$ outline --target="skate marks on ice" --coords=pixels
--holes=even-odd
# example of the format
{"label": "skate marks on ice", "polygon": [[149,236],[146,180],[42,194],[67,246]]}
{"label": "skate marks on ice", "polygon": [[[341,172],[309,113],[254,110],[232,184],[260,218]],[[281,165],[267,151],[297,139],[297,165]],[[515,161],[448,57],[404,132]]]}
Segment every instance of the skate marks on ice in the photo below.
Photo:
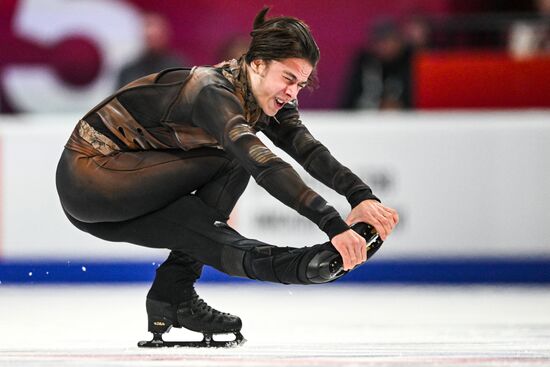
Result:
{"label": "skate marks on ice", "polygon": [[0,353],[0,365],[6,362],[19,366],[56,366],[63,365],[96,366],[275,366],[433,366],[547,366],[550,362],[549,348],[542,345],[528,347],[514,342],[504,343],[485,342],[461,343],[414,342],[404,343],[341,343],[336,341],[332,343],[257,344],[229,350],[219,349],[200,350],[189,348],[181,348],[158,350],[146,353],[132,348],[98,348],[57,350],[11,351]]}
{"label": "skate marks on ice", "polygon": [[[230,349],[211,349],[173,348],[157,350],[138,349],[135,341],[149,337],[144,305],[146,286],[72,287],[0,287],[0,366],[289,366],[396,366],[400,365],[437,366],[539,366],[550,365],[550,288],[436,287],[324,286],[316,287],[257,286],[226,284],[217,286],[199,285],[198,292],[209,304],[240,316],[243,320],[243,334],[248,341],[244,346]],[[166,340],[200,340],[201,334],[175,329],[164,335]]]}
{"label": "skate marks on ice", "polygon": [[501,345],[501,352],[496,351],[493,344],[474,345],[443,343],[409,344],[347,344],[305,344],[293,346],[271,345],[259,345],[251,347],[243,347],[240,351],[211,349],[206,352],[202,349],[183,348],[158,350],[148,353],[132,350],[77,350],[64,352],[48,351],[8,352],[0,356],[0,365],[29,366],[158,366],[264,366],[268,367],[293,366],[548,366],[550,361],[547,351],[538,353],[508,349],[508,345]]}

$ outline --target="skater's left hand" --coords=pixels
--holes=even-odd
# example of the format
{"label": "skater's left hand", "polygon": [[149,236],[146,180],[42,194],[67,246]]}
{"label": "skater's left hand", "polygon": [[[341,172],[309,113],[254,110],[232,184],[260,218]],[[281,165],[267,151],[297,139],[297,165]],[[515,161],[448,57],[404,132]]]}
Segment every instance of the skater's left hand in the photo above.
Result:
{"label": "skater's left hand", "polygon": [[375,200],[364,200],[351,211],[346,220],[346,224],[350,225],[361,222],[365,222],[373,226],[383,240],[385,241],[387,237],[392,231],[399,221],[399,217],[396,210],[386,206]]}

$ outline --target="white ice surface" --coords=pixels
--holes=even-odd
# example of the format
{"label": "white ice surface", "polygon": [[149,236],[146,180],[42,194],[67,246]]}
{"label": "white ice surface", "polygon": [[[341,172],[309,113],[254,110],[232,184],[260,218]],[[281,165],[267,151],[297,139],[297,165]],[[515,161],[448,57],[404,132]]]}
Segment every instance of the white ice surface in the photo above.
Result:
{"label": "white ice surface", "polygon": [[[309,287],[237,284],[210,285],[201,283],[197,290],[208,303],[218,309],[239,315],[243,320],[243,334],[248,340],[245,345],[232,349],[195,349],[185,348],[154,350],[136,348],[137,341],[151,338],[147,332],[144,302],[147,287],[143,285],[127,286],[0,286],[0,366],[302,366],[550,366],[550,287],[396,287],[364,285],[350,286],[334,285]],[[166,340],[200,339],[199,335],[178,329],[166,334]]]}

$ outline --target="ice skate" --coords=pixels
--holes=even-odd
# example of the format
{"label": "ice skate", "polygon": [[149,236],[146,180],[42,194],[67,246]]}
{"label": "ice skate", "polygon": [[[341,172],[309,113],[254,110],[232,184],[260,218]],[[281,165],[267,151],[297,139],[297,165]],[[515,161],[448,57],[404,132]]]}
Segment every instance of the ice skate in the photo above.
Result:
{"label": "ice skate", "polygon": [[[207,305],[193,290],[192,295],[188,300],[175,306],[168,303],[147,298],[146,306],[148,315],[148,329],[153,335],[152,341],[140,341],[137,347],[215,347],[219,348],[234,347],[242,344],[246,341],[240,332],[242,325],[241,319],[236,316],[216,310]],[[172,327],[179,328],[183,328],[202,333],[203,337],[203,341],[164,341],[162,335],[170,330]],[[213,336],[220,334],[232,334],[235,336],[234,340],[226,341],[216,341]]]}
{"label": "ice skate", "polygon": [[[336,280],[350,271],[344,270],[342,258],[337,251],[324,250],[316,255],[308,265],[308,279],[314,283],[324,283]],[[382,246],[383,242],[376,230],[370,224],[364,223],[358,223],[352,226],[352,229],[365,238],[367,250],[367,260],[371,258],[378,250]]]}
{"label": "ice skate", "polygon": [[374,227],[367,223],[358,223],[354,225],[353,224],[352,229],[365,238],[366,242],[367,252],[367,260],[371,258],[378,250],[382,246],[383,242],[379,235],[374,228]]}

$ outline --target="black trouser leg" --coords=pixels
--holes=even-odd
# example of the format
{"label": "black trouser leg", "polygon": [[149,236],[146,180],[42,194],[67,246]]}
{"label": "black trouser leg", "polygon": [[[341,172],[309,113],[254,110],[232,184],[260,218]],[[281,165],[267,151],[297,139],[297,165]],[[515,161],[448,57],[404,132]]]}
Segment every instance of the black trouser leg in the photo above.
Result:
{"label": "black trouser leg", "polygon": [[313,284],[308,274],[308,268],[313,258],[322,251],[335,251],[330,242],[314,246],[301,248],[279,247],[244,237],[223,222],[224,218],[219,212],[205,205],[200,198],[191,195],[182,198],[165,208],[138,218],[120,223],[85,223],[72,221],[79,228],[100,238],[110,241],[123,241],[149,247],[164,247],[183,252],[200,263],[209,265],[227,274],[266,281],[290,284]]}
{"label": "black trouser leg", "polygon": [[147,298],[168,302],[172,304],[178,304],[182,302],[190,296],[192,287],[195,282],[201,275],[203,264],[198,262],[181,251],[173,250],[170,254],[167,259],[156,271],[156,275],[153,283],[148,293]]}
{"label": "black trouser leg", "polygon": [[[200,276],[202,270],[203,264],[194,259],[180,250],[172,250],[166,261],[157,269],[155,279],[148,293],[148,298],[158,300],[171,302],[171,304],[178,304],[184,301],[190,294],[193,285]],[[197,191],[196,196],[200,197],[209,207],[214,208],[227,220],[238,199],[244,191],[249,180],[249,176],[243,168],[238,165],[236,161],[231,161],[220,174],[213,178],[209,183],[205,185]]]}
{"label": "black trouser leg", "polygon": [[216,209],[224,216],[228,219],[231,212],[235,206],[238,200],[245,190],[250,179],[250,175],[246,171],[236,160],[229,161],[222,171],[209,182],[197,190],[196,195],[208,206]]}
{"label": "black trouser leg", "polygon": [[[238,199],[246,187],[250,176],[237,162],[218,149],[203,148],[190,151],[176,151],[121,152],[111,156],[90,157],[68,150],[63,151],[57,170],[57,186],[61,201],[68,217],[75,226],[98,237],[115,241],[125,241],[152,247],[179,249],[171,254],[158,271],[150,293],[157,300],[179,299],[200,275],[202,264],[182,251],[186,237],[176,235],[159,235],[163,230],[155,213],[194,191],[208,205],[219,220],[226,220]],[[195,251],[200,252],[201,248],[197,245]],[[193,216],[193,212],[181,215]],[[136,226],[144,226],[136,231]]]}
{"label": "black trouser leg", "polygon": [[[187,255],[185,259],[174,254],[160,272],[159,279],[154,284],[152,292],[165,299],[172,298],[171,294],[164,294],[167,288],[184,288],[199,275],[189,268],[197,269],[202,264],[207,264],[229,274],[274,282],[304,284],[310,283],[305,270],[315,254],[324,249],[331,249],[330,243],[306,248],[281,248],[255,240],[246,238],[224,224],[235,203],[245,188],[250,176],[242,168],[221,151],[214,149],[199,149],[189,152],[177,151],[131,152],[118,154],[112,157],[89,157],[65,150],[58,167],[57,184],[63,206],[70,220],[76,227],[97,237],[110,241],[128,242],[148,247],[176,250]],[[167,285],[157,289],[157,284]],[[163,275],[174,271],[170,276]]]}

